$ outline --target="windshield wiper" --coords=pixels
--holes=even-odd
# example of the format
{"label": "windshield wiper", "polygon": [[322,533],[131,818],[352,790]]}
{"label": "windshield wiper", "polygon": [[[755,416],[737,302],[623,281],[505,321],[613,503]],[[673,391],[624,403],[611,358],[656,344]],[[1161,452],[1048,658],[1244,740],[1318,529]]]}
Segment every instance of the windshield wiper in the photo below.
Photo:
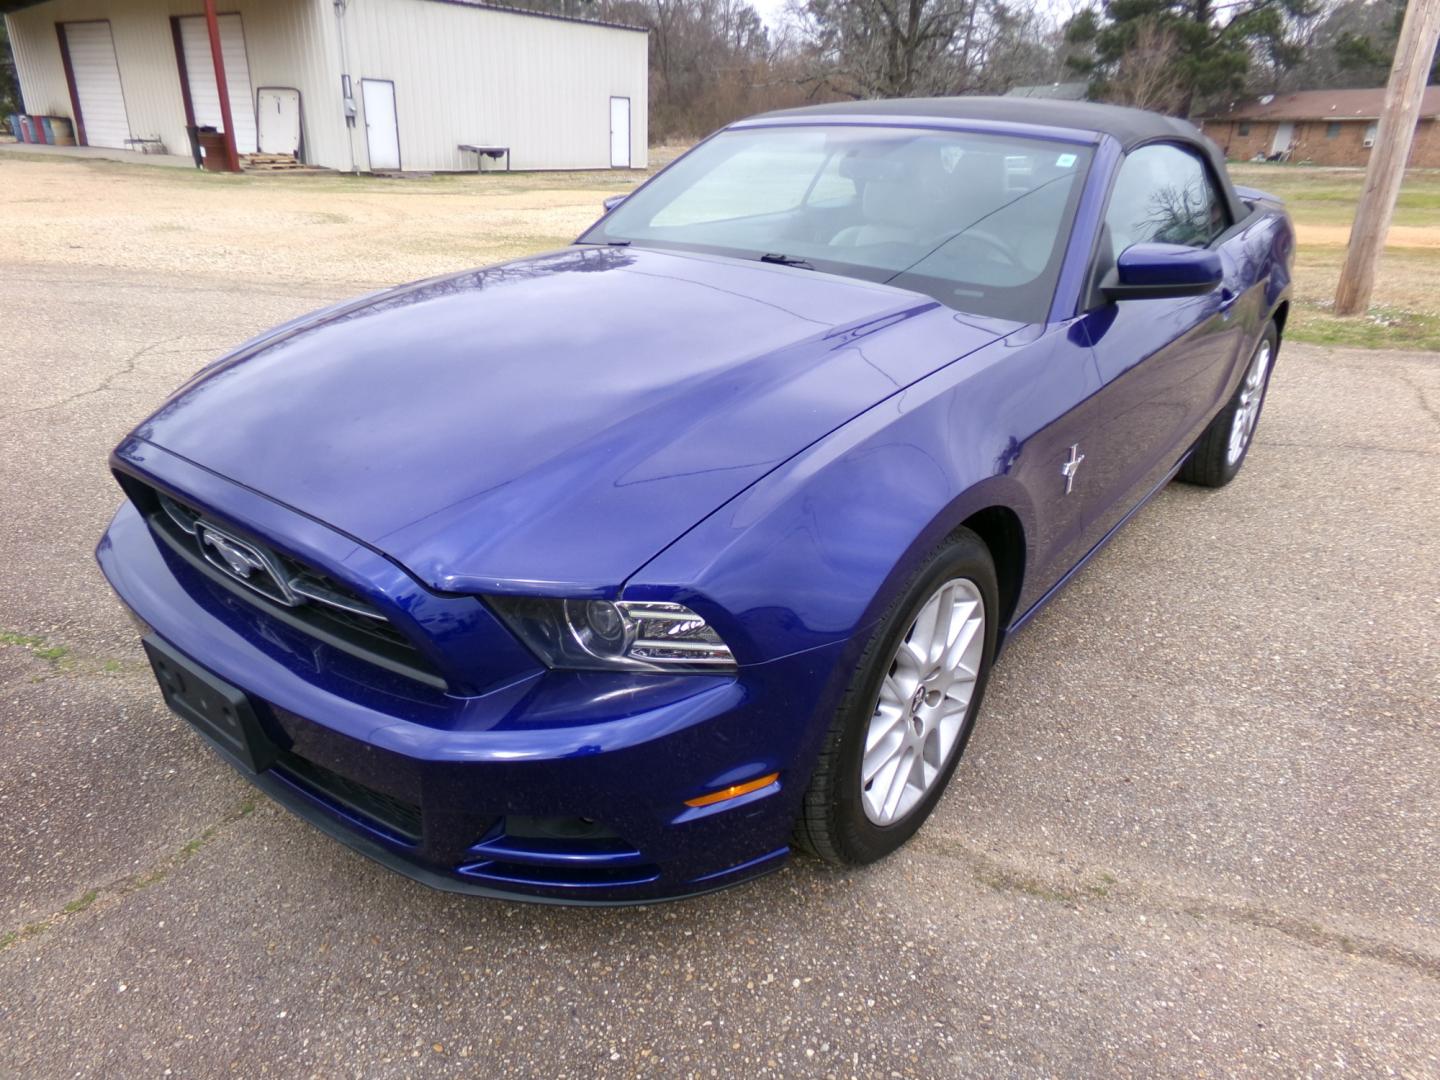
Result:
{"label": "windshield wiper", "polygon": [[775,253],[767,253],[759,256],[759,261],[774,264],[813,270],[814,266],[806,260],[783,254]]}

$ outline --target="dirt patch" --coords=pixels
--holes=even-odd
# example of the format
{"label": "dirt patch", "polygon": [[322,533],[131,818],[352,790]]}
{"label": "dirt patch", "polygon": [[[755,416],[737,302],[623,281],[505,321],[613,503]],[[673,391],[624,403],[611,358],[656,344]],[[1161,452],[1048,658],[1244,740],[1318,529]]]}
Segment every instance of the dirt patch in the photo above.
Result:
{"label": "dirt patch", "polygon": [[[1349,240],[1350,225],[1313,224],[1296,221],[1297,243],[1302,246],[1346,246]],[[1440,229],[1418,226],[1393,225],[1387,235],[1386,246],[1392,248],[1440,249]]]}
{"label": "dirt patch", "polygon": [[450,175],[397,180],[343,176],[225,176],[94,161],[7,159],[0,162],[7,202],[24,201],[26,229],[7,230],[0,242],[0,256],[9,262],[85,265],[168,274],[228,274],[286,282],[373,287],[494,262],[567,244],[599,216],[603,198],[631,190],[648,174],[603,172],[589,173]]}

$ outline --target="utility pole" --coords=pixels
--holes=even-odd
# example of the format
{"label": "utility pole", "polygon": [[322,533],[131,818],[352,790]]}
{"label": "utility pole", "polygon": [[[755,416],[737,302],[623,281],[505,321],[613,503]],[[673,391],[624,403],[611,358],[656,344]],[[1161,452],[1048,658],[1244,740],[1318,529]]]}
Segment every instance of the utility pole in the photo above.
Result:
{"label": "utility pole", "polygon": [[1335,311],[1338,315],[1357,315],[1368,310],[1378,266],[1412,144],[1429,72],[1440,36],[1440,0],[1408,0],[1375,139],[1336,294]]}
{"label": "utility pole", "polygon": [[1369,152],[1369,162],[1355,215],[1339,286],[1335,291],[1335,315],[1358,315],[1369,309],[1369,296],[1375,287],[1375,275],[1400,190],[1420,114],[1420,108],[1440,32],[1440,0],[1410,0],[1395,48],[1395,62],[1391,69],[1374,145]]}

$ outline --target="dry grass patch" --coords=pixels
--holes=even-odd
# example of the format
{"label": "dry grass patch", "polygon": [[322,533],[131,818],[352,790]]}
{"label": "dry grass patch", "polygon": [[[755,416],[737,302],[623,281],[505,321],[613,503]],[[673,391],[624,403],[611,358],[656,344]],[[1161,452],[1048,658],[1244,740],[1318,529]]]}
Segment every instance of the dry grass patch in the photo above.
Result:
{"label": "dry grass patch", "polygon": [[25,199],[27,229],[10,231],[5,243],[8,261],[70,264],[179,275],[226,275],[363,290],[509,259],[569,243],[600,215],[603,198],[631,190],[649,174],[633,172],[447,174],[397,179],[347,176],[225,175],[97,161],[7,154],[0,163],[7,200]]}
{"label": "dry grass patch", "polygon": [[1233,165],[1231,171],[1236,183],[1265,190],[1284,199],[1295,221],[1297,234],[1295,305],[1288,332],[1291,337],[1313,343],[1362,347],[1440,350],[1440,170],[1410,170],[1405,177],[1376,284],[1371,311],[1365,316],[1339,319],[1330,310],[1343,261],[1350,228],[1364,178],[1364,170],[1282,165]]}

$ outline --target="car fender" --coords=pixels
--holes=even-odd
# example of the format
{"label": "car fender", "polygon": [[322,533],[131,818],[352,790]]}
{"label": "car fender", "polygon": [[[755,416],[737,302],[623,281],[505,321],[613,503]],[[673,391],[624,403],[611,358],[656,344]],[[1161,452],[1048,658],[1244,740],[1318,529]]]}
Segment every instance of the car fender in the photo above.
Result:
{"label": "car fender", "polygon": [[[1024,440],[1008,424],[1039,406],[1030,386],[1002,374],[1000,366],[1015,364],[1017,350],[1000,342],[897,393],[824,438],[728,502],[640,569],[624,586],[627,599],[669,599],[689,605],[715,625],[742,663],[762,663],[848,639],[855,646],[938,544],[971,515],[998,505],[1016,514],[1025,539],[1024,566],[1035,562],[1030,538],[1040,534],[1034,502],[1013,468]],[[861,494],[883,492],[883,500]]]}

